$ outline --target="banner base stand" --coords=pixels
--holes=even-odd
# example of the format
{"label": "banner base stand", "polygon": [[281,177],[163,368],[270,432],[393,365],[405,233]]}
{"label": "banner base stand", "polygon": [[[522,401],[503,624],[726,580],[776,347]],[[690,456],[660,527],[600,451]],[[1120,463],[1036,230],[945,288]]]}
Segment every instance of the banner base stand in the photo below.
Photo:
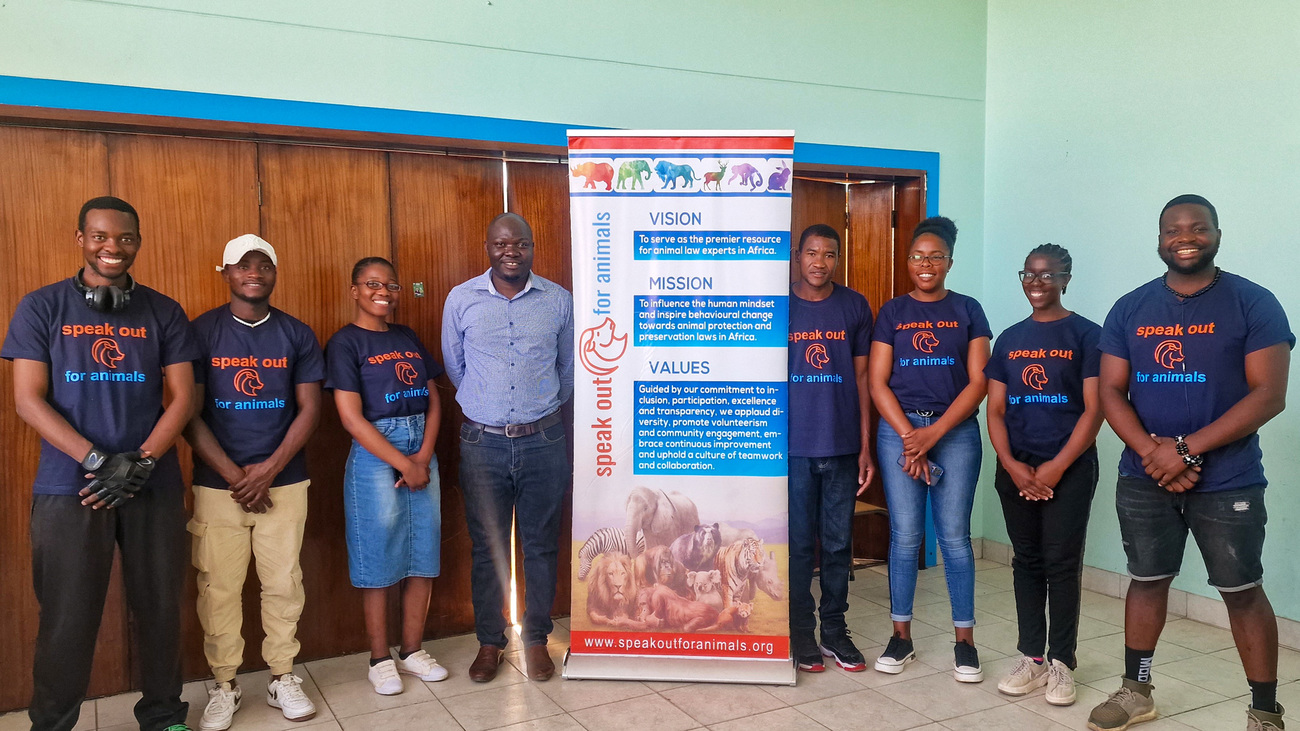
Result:
{"label": "banner base stand", "polygon": [[620,680],[765,684],[792,686],[796,684],[796,671],[792,660],[757,660],[749,659],[658,657],[614,655],[576,654],[566,653],[562,674],[565,679]]}

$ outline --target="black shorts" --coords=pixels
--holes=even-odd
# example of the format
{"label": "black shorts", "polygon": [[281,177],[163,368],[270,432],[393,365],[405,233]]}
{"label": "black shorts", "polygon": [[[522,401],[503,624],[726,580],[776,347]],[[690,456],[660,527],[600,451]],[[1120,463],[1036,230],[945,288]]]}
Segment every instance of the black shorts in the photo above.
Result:
{"label": "black shorts", "polygon": [[1242,591],[1261,585],[1263,576],[1262,555],[1267,517],[1263,485],[1222,491],[1171,493],[1148,478],[1132,478],[1121,475],[1117,482],[1116,506],[1130,576],[1136,581],[1154,581],[1179,575],[1187,534],[1191,533],[1205,561],[1209,584],[1222,592]]}

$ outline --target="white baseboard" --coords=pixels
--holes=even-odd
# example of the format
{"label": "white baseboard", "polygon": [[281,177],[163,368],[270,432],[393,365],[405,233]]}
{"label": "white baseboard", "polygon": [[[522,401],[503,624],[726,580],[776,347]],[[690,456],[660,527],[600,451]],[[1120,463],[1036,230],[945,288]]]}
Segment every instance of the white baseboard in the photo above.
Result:
{"label": "white baseboard", "polygon": [[[1226,607],[1221,599],[1206,597],[1171,588],[1167,613],[1175,616],[1183,617],[1224,629],[1230,629]],[[1119,599],[1126,597],[1131,579],[1126,575],[1085,565],[1082,580],[1082,588]],[[986,539],[972,539],[972,547],[976,557],[1002,564],[1010,565],[1013,553],[1010,545]],[[1279,645],[1292,649],[1300,649],[1300,622],[1278,616]]]}

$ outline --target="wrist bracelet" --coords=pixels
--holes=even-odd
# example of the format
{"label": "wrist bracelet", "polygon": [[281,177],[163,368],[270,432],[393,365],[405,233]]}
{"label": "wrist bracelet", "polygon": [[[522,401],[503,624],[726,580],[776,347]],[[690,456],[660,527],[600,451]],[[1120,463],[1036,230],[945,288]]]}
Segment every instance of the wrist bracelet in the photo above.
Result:
{"label": "wrist bracelet", "polygon": [[1182,458],[1185,465],[1192,467],[1201,466],[1204,460],[1203,455],[1192,455],[1188,446],[1185,441],[1186,435],[1177,435],[1175,438],[1175,445],[1176,451]]}

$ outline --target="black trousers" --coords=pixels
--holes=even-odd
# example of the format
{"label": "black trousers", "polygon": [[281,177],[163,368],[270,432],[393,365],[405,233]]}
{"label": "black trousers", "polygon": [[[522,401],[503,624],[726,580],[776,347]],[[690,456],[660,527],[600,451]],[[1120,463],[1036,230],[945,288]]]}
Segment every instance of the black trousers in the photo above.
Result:
{"label": "black trousers", "polygon": [[[1055,489],[1051,501],[1030,501],[1022,498],[1010,476],[999,462],[995,475],[995,486],[1002,504],[1007,530],[1014,552],[1012,567],[1019,628],[1018,650],[1024,655],[1034,657],[1047,656],[1075,669],[1081,594],[1083,558],[1089,514],[1098,479],[1098,457],[1094,446],[1078,458],[1065,472]],[[1024,453],[1016,453],[1015,458],[1034,467],[1047,460]]]}
{"label": "black trousers", "polygon": [[141,731],[157,731],[185,722],[189,704],[181,701],[182,684],[179,653],[180,603],[185,566],[189,555],[183,487],[179,485],[147,488],[117,510],[95,510],[81,505],[79,496],[34,495],[30,519],[35,593],[40,607],[34,666],[34,692],[29,711],[33,731],[68,731],[76,724],[88,685],[96,639],[101,620],[116,545],[121,551],[125,590],[133,621],[143,698],[133,708]]}

